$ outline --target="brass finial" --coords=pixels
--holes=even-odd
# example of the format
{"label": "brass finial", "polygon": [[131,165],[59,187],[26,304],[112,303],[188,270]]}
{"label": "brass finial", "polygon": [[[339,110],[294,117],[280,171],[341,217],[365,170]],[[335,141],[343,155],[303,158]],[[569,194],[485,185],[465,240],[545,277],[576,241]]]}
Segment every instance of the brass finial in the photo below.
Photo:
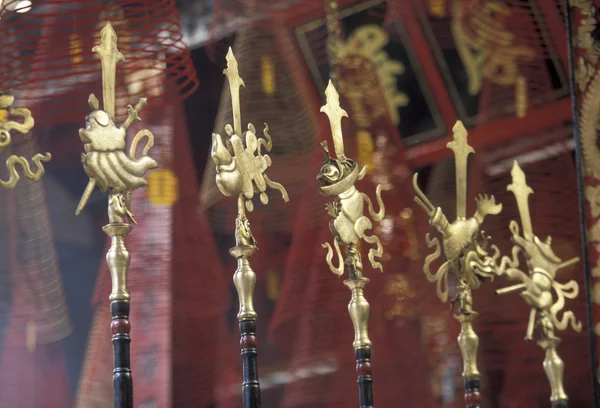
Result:
{"label": "brass finial", "polygon": [[239,87],[244,86],[245,88],[245,83],[239,75],[238,68],[238,64],[231,48],[229,48],[226,58],[227,62],[227,67],[223,72],[227,78],[229,84],[232,103],[233,118],[234,124],[234,130],[240,137],[242,133],[241,124],[241,111],[240,106]]}
{"label": "brass finial", "polygon": [[101,31],[101,41],[99,45],[93,47],[92,51],[98,54],[100,58],[102,67],[103,101],[104,111],[108,113],[114,120],[116,107],[116,67],[119,61],[126,60],[117,47],[117,36],[110,22],[107,22],[105,26]]}
{"label": "brass finial", "polygon": [[[6,151],[10,146],[12,141],[11,136],[11,131],[16,131],[22,134],[26,134],[34,127],[34,120],[29,109],[12,107],[15,98],[12,95],[0,93],[0,112],[4,113],[0,121],[0,153]],[[35,165],[32,170],[29,161],[25,157],[14,155],[10,155],[6,161],[6,166],[9,176],[8,180],[0,180],[0,189],[13,189],[20,179],[20,175],[17,171],[16,166],[20,164],[26,178],[32,181],[39,181],[45,172],[42,162],[48,162],[51,158],[50,153],[41,154],[37,153],[31,159]],[[14,120],[16,118],[21,118],[23,122]]]}
{"label": "brass finial", "polygon": [[[355,340],[353,344],[356,349],[371,346],[367,330],[369,305],[363,294],[363,289],[369,280],[362,275],[362,262],[361,255],[357,246],[360,240],[376,246],[369,250],[368,258],[373,268],[383,270],[380,260],[383,254],[383,248],[377,235],[366,235],[373,226],[372,221],[364,215],[365,203],[372,220],[379,223],[384,218],[385,210],[381,195],[382,186],[378,185],[376,190],[379,212],[375,212],[371,201],[367,195],[358,191],[354,185],[356,181],[362,179],[366,173],[366,166],[359,171],[358,163],[344,155],[341,122],[342,117],[347,117],[347,113],[339,106],[339,95],[330,80],[326,91],[327,103],[321,109],[329,118],[337,158],[328,157],[322,166],[317,178],[321,185],[320,193],[328,197],[335,197],[335,201],[327,203],[326,211],[334,219],[330,224],[330,229],[334,237],[333,243],[339,266],[333,265],[333,247],[328,243],[322,244],[327,250],[326,261],[331,271],[340,277],[343,273],[344,266],[348,267],[349,278],[343,283],[352,290],[352,298],[348,307],[355,328]],[[340,245],[346,247],[346,255],[342,257]],[[323,147],[327,151],[325,142]]]}
{"label": "brass finial", "polygon": [[234,282],[239,295],[240,308],[237,318],[241,321],[247,319],[255,319],[256,315],[252,299],[256,277],[249,264],[249,259],[256,250],[256,242],[250,230],[250,225],[245,211],[252,212],[254,207],[252,201],[254,194],[258,192],[261,203],[267,204],[269,200],[266,191],[267,187],[279,190],[285,203],[289,200],[287,192],[281,184],[270,180],[266,172],[271,163],[271,158],[266,154],[262,154],[263,147],[268,153],[272,147],[272,141],[266,123],[263,132],[264,138],[257,138],[255,127],[250,123],[246,132],[241,132],[241,119],[239,89],[245,84],[238,72],[238,64],[230,47],[227,55],[227,68],[223,71],[228,80],[231,92],[234,126],[226,125],[225,130],[229,138],[225,143],[219,134],[213,133],[212,149],[211,156],[216,166],[216,182],[219,189],[225,196],[232,197],[238,196],[238,214],[235,231],[236,245],[230,252],[238,261],[238,268],[234,276]]}
{"label": "brass finial", "polygon": [[[126,277],[129,264],[129,254],[124,246],[126,236],[131,230],[128,220],[135,223],[130,207],[130,194],[136,188],[148,186],[144,176],[147,171],[157,167],[157,162],[146,154],[154,143],[154,135],[148,130],[141,130],[134,136],[128,154],[125,153],[127,128],[136,120],[140,120],[139,113],[146,104],[146,98],[141,98],[135,107],[128,106],[128,117],[123,124],[116,124],[115,119],[115,107],[116,99],[115,80],[117,63],[125,59],[117,48],[117,37],[109,21],[102,30],[100,44],[92,49],[99,54],[101,60],[103,89],[103,102],[104,110],[99,109],[99,101],[93,93],[89,96],[88,103],[92,111],[86,118],[86,128],[78,130],[86,152],[82,155],[83,168],[90,179],[75,213],[80,214],[97,184],[102,191],[110,191],[108,211],[109,224],[104,227],[105,233],[111,237],[112,244],[107,256],[112,282],[111,301],[129,301],[129,294],[126,287]],[[147,138],[141,157],[136,157],[137,145],[143,138]]]}
{"label": "brass finial", "polygon": [[[521,283],[496,291],[499,295],[518,291],[531,308],[525,340],[532,340],[534,329],[538,327],[540,334],[538,345],[546,351],[543,366],[551,386],[551,399],[553,403],[566,402],[568,398],[563,388],[563,376],[564,364],[557,353],[556,348],[561,340],[555,336],[554,329],[564,330],[570,325],[573,330],[579,333],[582,329],[582,323],[577,321],[572,311],[565,311],[560,318],[558,315],[564,307],[565,299],[575,299],[580,291],[576,281],[572,280],[563,285],[555,280],[558,270],[579,262],[578,257],[563,262],[552,250],[550,236],[543,242],[533,233],[528,198],[534,192],[526,183],[525,174],[515,160],[511,173],[512,183],[506,188],[513,193],[517,202],[524,236],[519,235],[519,225],[515,220],[511,221],[509,226],[513,239],[512,257],[504,256],[496,274]],[[518,254],[523,254],[527,262],[528,273],[519,270]],[[552,295],[553,288],[556,298]]]}
{"label": "brass finial", "polygon": [[447,147],[453,151],[455,156],[456,195],[456,203],[457,219],[466,219],[467,178],[467,174],[468,156],[475,151],[467,142],[467,132],[462,122],[457,121],[453,128],[454,140],[448,143]]}
{"label": "brass finial", "polygon": [[[417,181],[418,174],[414,174],[413,183],[416,193],[415,202],[422,207],[430,218],[430,224],[434,226],[442,236],[442,247],[436,236],[432,239],[428,233],[426,237],[427,246],[436,250],[425,259],[423,270],[429,282],[436,283],[438,297],[445,303],[448,299],[448,273],[451,269],[458,277],[457,297],[451,303],[458,303],[459,309],[455,316],[461,323],[461,332],[458,339],[463,359],[463,377],[468,390],[477,389],[476,396],[472,391],[468,398],[479,398],[479,372],[477,366],[478,337],[471,324],[477,315],[472,306],[472,290],[478,288],[484,280],[493,278],[495,269],[495,260],[499,255],[498,249],[490,243],[490,239],[480,228],[486,215],[500,213],[503,205],[497,204],[493,196],[481,195],[477,198],[477,210],[471,218],[466,218],[467,171],[468,155],[475,152],[467,141],[467,132],[462,123],[458,120],[453,128],[454,140],[446,145],[454,152],[456,167],[456,191],[457,217],[451,224],[440,207],[435,207],[419,187]],[[442,248],[445,260],[435,273],[430,272],[430,266],[441,254]],[[493,255],[488,253],[489,248],[493,250]]]}

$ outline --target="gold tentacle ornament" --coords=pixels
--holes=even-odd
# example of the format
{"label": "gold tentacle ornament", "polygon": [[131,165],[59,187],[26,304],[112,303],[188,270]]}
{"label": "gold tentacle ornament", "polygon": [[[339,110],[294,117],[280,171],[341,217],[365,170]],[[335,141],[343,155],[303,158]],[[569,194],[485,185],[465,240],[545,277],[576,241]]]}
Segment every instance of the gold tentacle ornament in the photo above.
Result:
{"label": "gold tentacle ornament", "polygon": [[[537,344],[546,352],[543,366],[551,387],[551,401],[554,407],[567,407],[568,397],[564,390],[563,381],[564,364],[556,350],[560,340],[555,334],[555,329],[564,330],[569,326],[578,333],[582,330],[581,322],[577,321],[572,311],[566,311],[559,317],[567,299],[573,299],[578,296],[579,288],[577,282],[572,280],[563,285],[554,279],[559,270],[579,262],[577,257],[563,262],[552,250],[550,236],[543,242],[533,232],[528,200],[533,191],[526,183],[525,174],[515,160],[511,173],[512,183],[506,188],[513,193],[517,202],[523,230],[521,235],[518,223],[513,220],[509,226],[512,236],[513,246],[510,257],[504,255],[496,274],[520,282],[512,286],[498,290],[496,294],[504,294],[518,292],[531,307],[525,340],[532,340],[535,328],[539,328],[540,338]],[[525,257],[529,273],[519,270],[519,253]]]}
{"label": "gold tentacle ornament", "polygon": [[[429,282],[436,283],[437,295],[445,303],[448,299],[448,272],[453,271],[458,279],[457,295],[452,304],[458,304],[458,313],[454,316],[461,324],[461,331],[458,337],[458,341],[463,360],[463,377],[465,384],[465,399],[470,405],[479,406],[480,400],[480,375],[477,365],[477,352],[479,340],[472,324],[478,313],[473,310],[472,291],[480,287],[483,281],[494,278],[495,260],[500,256],[496,245],[491,245],[490,238],[480,229],[486,215],[498,215],[503,206],[496,203],[494,196],[480,195],[476,200],[477,208],[475,214],[468,219],[466,216],[467,178],[467,163],[469,154],[474,153],[473,148],[467,143],[467,132],[462,123],[458,120],[453,128],[454,139],[446,146],[454,151],[456,167],[456,199],[457,217],[451,224],[440,207],[434,206],[418,185],[418,174],[414,174],[413,183],[416,194],[415,201],[428,214],[430,224],[439,232],[442,238],[441,245],[438,238],[426,234],[426,241],[429,248],[435,248],[434,252],[425,258],[423,270]],[[443,250],[443,263],[435,273],[430,270],[431,264],[441,256],[440,246]]]}
{"label": "gold tentacle ornament", "polygon": [[[14,96],[7,94],[0,94],[0,112],[4,113],[7,120],[0,119],[0,153],[4,152],[10,147],[12,140],[11,131],[15,131],[22,134],[28,133],[34,126],[34,120],[29,109],[21,108],[13,108]],[[17,170],[17,164],[21,167],[26,178],[32,181],[39,181],[45,172],[42,162],[48,162],[51,158],[50,153],[41,154],[37,153],[30,160],[35,164],[31,166],[27,158],[15,155],[10,155],[6,161],[6,167],[9,178],[5,180],[0,179],[0,189],[13,189],[19,181],[21,176]],[[15,120],[17,118],[21,118],[22,122]]]}

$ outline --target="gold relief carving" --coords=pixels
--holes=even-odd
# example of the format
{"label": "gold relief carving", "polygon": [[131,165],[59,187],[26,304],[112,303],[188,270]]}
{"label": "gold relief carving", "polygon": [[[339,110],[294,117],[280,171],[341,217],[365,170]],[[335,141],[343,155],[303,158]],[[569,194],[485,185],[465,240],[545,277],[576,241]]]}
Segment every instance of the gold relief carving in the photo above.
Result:
{"label": "gold relief carving", "polygon": [[[580,134],[583,157],[585,175],[600,179],[600,151],[597,144],[597,133],[599,129],[598,122],[598,118],[600,114],[600,78],[599,71],[596,70],[587,88],[584,93],[581,101],[580,118]],[[584,64],[581,60],[579,64]]]}
{"label": "gold relief carving", "polygon": [[[576,47],[582,50],[583,54],[576,63],[576,77],[578,88],[581,93],[579,126],[583,157],[585,175],[600,179],[600,153],[597,142],[597,133],[600,128],[598,121],[600,114],[600,69],[598,65],[600,54],[600,45],[595,39],[593,34],[597,27],[596,14],[597,8],[591,0],[571,0],[570,4],[574,7],[579,8],[582,16],[574,41]],[[589,202],[592,208],[596,206],[595,202]],[[599,212],[596,208],[595,213]]]}
{"label": "gold relief carving", "polygon": [[[590,209],[592,217],[596,218],[600,217],[600,186],[591,186],[589,185],[585,187],[585,197],[587,201],[595,205]],[[596,235],[594,241],[600,241],[600,235]]]}
{"label": "gold relief carving", "polygon": [[481,91],[484,78],[498,85],[515,85],[519,77],[518,61],[531,61],[535,56],[534,50],[526,46],[514,45],[516,35],[508,31],[505,26],[505,21],[511,17],[511,9],[500,1],[472,2],[468,4],[455,0],[451,28],[457,50],[468,74],[468,90],[471,95],[476,95]]}
{"label": "gold relief carving", "polygon": [[[596,179],[600,179],[600,150],[598,146],[598,132],[600,128],[599,120],[600,116],[600,69],[598,65],[600,58],[600,44],[596,39],[594,33],[598,30],[597,8],[592,0],[570,0],[570,6],[580,9],[581,19],[573,40],[575,45],[583,53],[576,62],[576,78],[578,89],[581,94],[579,98],[579,135],[581,143],[583,160],[583,171],[585,176]],[[594,247],[596,254],[600,254],[600,187],[587,185],[585,192],[585,198],[589,205],[591,216],[588,232],[588,244]],[[600,278],[600,258],[592,268],[591,273],[593,278]],[[600,334],[596,325],[596,334]]]}
{"label": "gold relief carving", "polygon": [[[409,101],[408,96],[404,93],[399,91],[397,85],[397,77],[403,73],[405,69],[403,63],[390,59],[384,48],[389,42],[389,36],[382,27],[375,25],[365,25],[356,29],[339,49],[338,54],[340,68],[344,70],[344,75],[340,75],[338,85],[341,93],[348,99],[353,115],[353,120],[362,127],[368,127],[372,121],[387,114],[396,125],[400,122],[398,108],[408,105]],[[382,103],[381,91],[383,91],[384,97],[386,103]]]}
{"label": "gold relief carving", "polygon": [[594,40],[593,33],[597,27],[596,14],[597,8],[592,0],[569,0],[570,6],[579,9],[581,13],[581,18],[575,34],[574,43],[577,47],[586,51],[585,59],[589,62],[593,64],[597,63],[600,56],[600,45]]}
{"label": "gold relief carving", "polygon": [[[597,253],[600,253],[600,186],[592,186],[588,185],[585,189],[585,197],[589,204],[591,217],[592,219],[590,223],[591,224],[588,230],[588,243],[594,246]],[[600,278],[600,258],[598,258],[591,271],[593,277]]]}

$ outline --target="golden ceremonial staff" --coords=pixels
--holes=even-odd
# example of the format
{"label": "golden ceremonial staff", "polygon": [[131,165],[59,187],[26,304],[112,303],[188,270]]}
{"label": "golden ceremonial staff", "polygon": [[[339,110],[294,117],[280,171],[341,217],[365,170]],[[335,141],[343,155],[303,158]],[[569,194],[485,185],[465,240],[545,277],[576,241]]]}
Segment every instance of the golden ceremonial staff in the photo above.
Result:
{"label": "golden ceremonial staff", "polygon": [[[538,344],[545,352],[543,366],[551,387],[551,399],[552,408],[568,408],[568,398],[563,386],[564,363],[555,350],[561,340],[555,335],[554,329],[564,330],[570,325],[577,333],[582,330],[582,323],[577,321],[572,311],[565,311],[559,319],[558,315],[565,305],[565,299],[575,299],[580,291],[576,281],[572,280],[563,285],[555,280],[557,271],[580,261],[577,257],[564,262],[554,254],[551,245],[551,237],[547,237],[546,241],[541,241],[533,232],[528,200],[533,191],[526,183],[525,174],[515,160],[511,173],[512,183],[506,189],[514,194],[520,215],[523,232],[521,237],[518,223],[513,220],[509,223],[513,244],[511,257],[504,256],[496,274],[521,282],[515,285],[496,291],[497,294],[505,294],[518,291],[531,308],[525,340],[532,340],[534,329],[538,327],[540,334]],[[518,254],[523,254],[526,260],[529,274],[519,270]],[[552,296],[554,290],[556,297]]]}
{"label": "golden ceremonial staff", "polygon": [[[384,253],[379,238],[375,235],[366,235],[373,225],[370,219],[364,215],[364,206],[367,205],[369,214],[376,223],[382,221],[385,215],[385,208],[381,197],[382,185],[378,185],[375,191],[380,212],[375,212],[371,201],[367,195],[358,191],[354,185],[356,181],[365,178],[367,167],[360,168],[359,163],[345,156],[341,122],[342,118],[349,115],[339,105],[339,94],[330,80],[325,92],[327,103],[321,109],[329,119],[336,157],[330,157],[326,140],[322,144],[327,156],[316,179],[321,183],[320,193],[327,197],[334,197],[335,201],[327,203],[326,211],[333,219],[328,225],[334,237],[333,245],[339,266],[333,264],[334,249],[329,243],[322,244],[327,250],[326,261],[331,271],[340,277],[346,267],[350,277],[343,282],[351,291],[352,295],[348,309],[354,328],[355,337],[353,343],[357,365],[360,408],[370,408],[374,407],[372,385],[371,354],[371,341],[368,335],[369,304],[364,295],[364,289],[370,280],[363,276],[363,265],[361,255],[357,246],[361,240],[376,246],[368,251],[368,258],[373,268],[383,271],[383,267],[379,261]],[[342,256],[340,245],[345,247],[345,256]]]}
{"label": "golden ceremonial staff", "polygon": [[[436,236],[432,240],[429,234],[426,235],[426,242],[429,248],[435,248],[434,252],[426,257],[423,269],[428,281],[436,284],[438,297],[445,303],[448,298],[448,271],[453,270],[458,279],[457,296],[452,302],[453,306],[458,302],[458,313],[454,316],[461,324],[461,330],[458,339],[463,361],[463,376],[465,388],[465,402],[468,408],[478,408],[481,402],[480,387],[480,375],[477,365],[477,352],[479,339],[472,325],[478,314],[473,308],[472,290],[479,288],[484,280],[493,278],[495,269],[495,261],[499,256],[499,250],[490,243],[490,239],[480,228],[486,215],[500,213],[502,205],[496,204],[494,196],[481,195],[476,199],[477,207],[475,214],[471,218],[466,219],[467,173],[467,161],[469,154],[474,153],[473,148],[467,143],[467,132],[462,123],[458,120],[453,128],[454,139],[446,146],[454,151],[456,167],[456,198],[457,218],[451,224],[440,208],[434,206],[417,185],[418,174],[414,174],[413,183],[417,196],[415,200],[425,211],[429,217],[431,225],[435,227],[442,236],[443,255],[445,260],[435,273],[430,272],[430,266],[441,254],[440,242]],[[491,247],[493,254],[487,254]]]}
{"label": "golden ceremonial staff", "polygon": [[[12,107],[14,100],[14,96],[7,94],[0,94],[0,112],[4,110],[5,118],[0,119],[0,154],[10,148],[12,140],[11,135],[11,131],[16,131],[22,134],[28,133],[34,127],[34,120],[29,109]],[[0,180],[0,188],[5,189],[13,189],[21,178],[16,168],[17,164],[21,166],[26,178],[32,181],[39,181],[45,172],[42,162],[48,162],[51,158],[50,153],[41,154],[37,153],[31,158],[35,166],[33,170],[25,157],[14,155],[10,155],[6,161],[6,166],[9,176],[8,180]],[[17,118],[21,118],[23,122],[12,120]]]}
{"label": "golden ceremonial staff", "polygon": [[[128,156],[125,152],[127,128],[136,120],[141,120],[138,115],[146,104],[146,98],[140,98],[135,107],[128,106],[128,118],[121,124],[115,123],[116,96],[115,83],[117,62],[125,59],[117,48],[117,35],[108,21],[101,32],[101,43],[92,50],[100,56],[102,68],[103,100],[103,109],[99,109],[99,101],[93,93],[89,96],[88,103],[92,111],[86,118],[86,127],[78,131],[86,152],[82,156],[82,161],[85,172],[90,178],[76,211],[77,216],[83,210],[96,185],[103,191],[109,191],[108,208],[109,224],[103,227],[103,231],[111,238],[111,245],[106,256],[112,282],[112,290],[110,295],[112,319],[112,340],[114,352],[114,369],[113,374],[114,408],[133,408],[133,389],[130,362],[130,296],[127,289],[126,280],[131,256],[125,246],[125,238],[133,228],[128,222],[136,223],[130,208],[132,190],[148,185],[143,175],[149,170],[157,167],[157,162],[147,155],[154,142],[154,135],[148,130],[142,130],[136,133],[131,143]],[[137,144],[144,138],[148,138],[140,157],[136,157]]]}
{"label": "golden ceremonial staff", "polygon": [[256,276],[250,265],[250,258],[258,249],[250,228],[250,224],[246,216],[246,211],[251,212],[254,208],[252,200],[256,192],[262,204],[267,204],[269,200],[266,191],[267,187],[279,190],[285,203],[289,200],[287,192],[282,185],[271,180],[265,172],[271,164],[270,156],[261,153],[263,148],[268,152],[272,149],[272,142],[266,123],[263,132],[264,138],[257,138],[255,127],[249,122],[247,131],[242,132],[239,87],[245,85],[238,72],[238,64],[230,47],[226,57],[227,65],[224,74],[228,80],[231,93],[234,127],[228,124],[224,127],[228,137],[224,142],[220,135],[213,133],[211,157],[216,167],[216,183],[220,191],[227,197],[237,197],[237,215],[235,229],[236,246],[230,249],[230,253],[237,261],[237,268],[233,277],[239,300],[238,318],[241,337],[242,377],[242,399],[244,408],[257,408],[261,407],[260,389],[257,365],[256,325],[257,315],[253,305],[253,298]]}

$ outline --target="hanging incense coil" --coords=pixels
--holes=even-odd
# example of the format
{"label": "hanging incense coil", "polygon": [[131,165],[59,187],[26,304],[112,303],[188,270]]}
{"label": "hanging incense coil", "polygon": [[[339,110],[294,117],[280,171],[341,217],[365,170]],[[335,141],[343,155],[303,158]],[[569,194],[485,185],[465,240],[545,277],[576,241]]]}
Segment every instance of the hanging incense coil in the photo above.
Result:
{"label": "hanging incense coil", "polygon": [[[126,89],[118,96],[125,105],[145,94],[149,99],[149,109],[168,105],[184,98],[197,88],[198,83],[189,52],[182,41],[182,35],[174,2],[169,0],[151,0],[140,3],[114,1],[109,5],[100,0],[74,2],[66,0],[50,0],[40,4],[34,3],[27,13],[12,12],[18,0],[3,1],[0,11],[3,27],[3,35],[0,41],[0,58],[3,62],[0,68],[0,82],[6,87],[20,90],[19,100],[25,106],[30,106],[36,118],[36,128],[76,121],[87,113],[85,108],[80,102],[101,80],[97,67],[97,58],[91,50],[98,40],[98,32],[109,19],[120,34],[120,47],[128,56],[120,65],[121,74],[118,80],[117,89]],[[63,95],[59,103],[54,103],[57,94]]]}

